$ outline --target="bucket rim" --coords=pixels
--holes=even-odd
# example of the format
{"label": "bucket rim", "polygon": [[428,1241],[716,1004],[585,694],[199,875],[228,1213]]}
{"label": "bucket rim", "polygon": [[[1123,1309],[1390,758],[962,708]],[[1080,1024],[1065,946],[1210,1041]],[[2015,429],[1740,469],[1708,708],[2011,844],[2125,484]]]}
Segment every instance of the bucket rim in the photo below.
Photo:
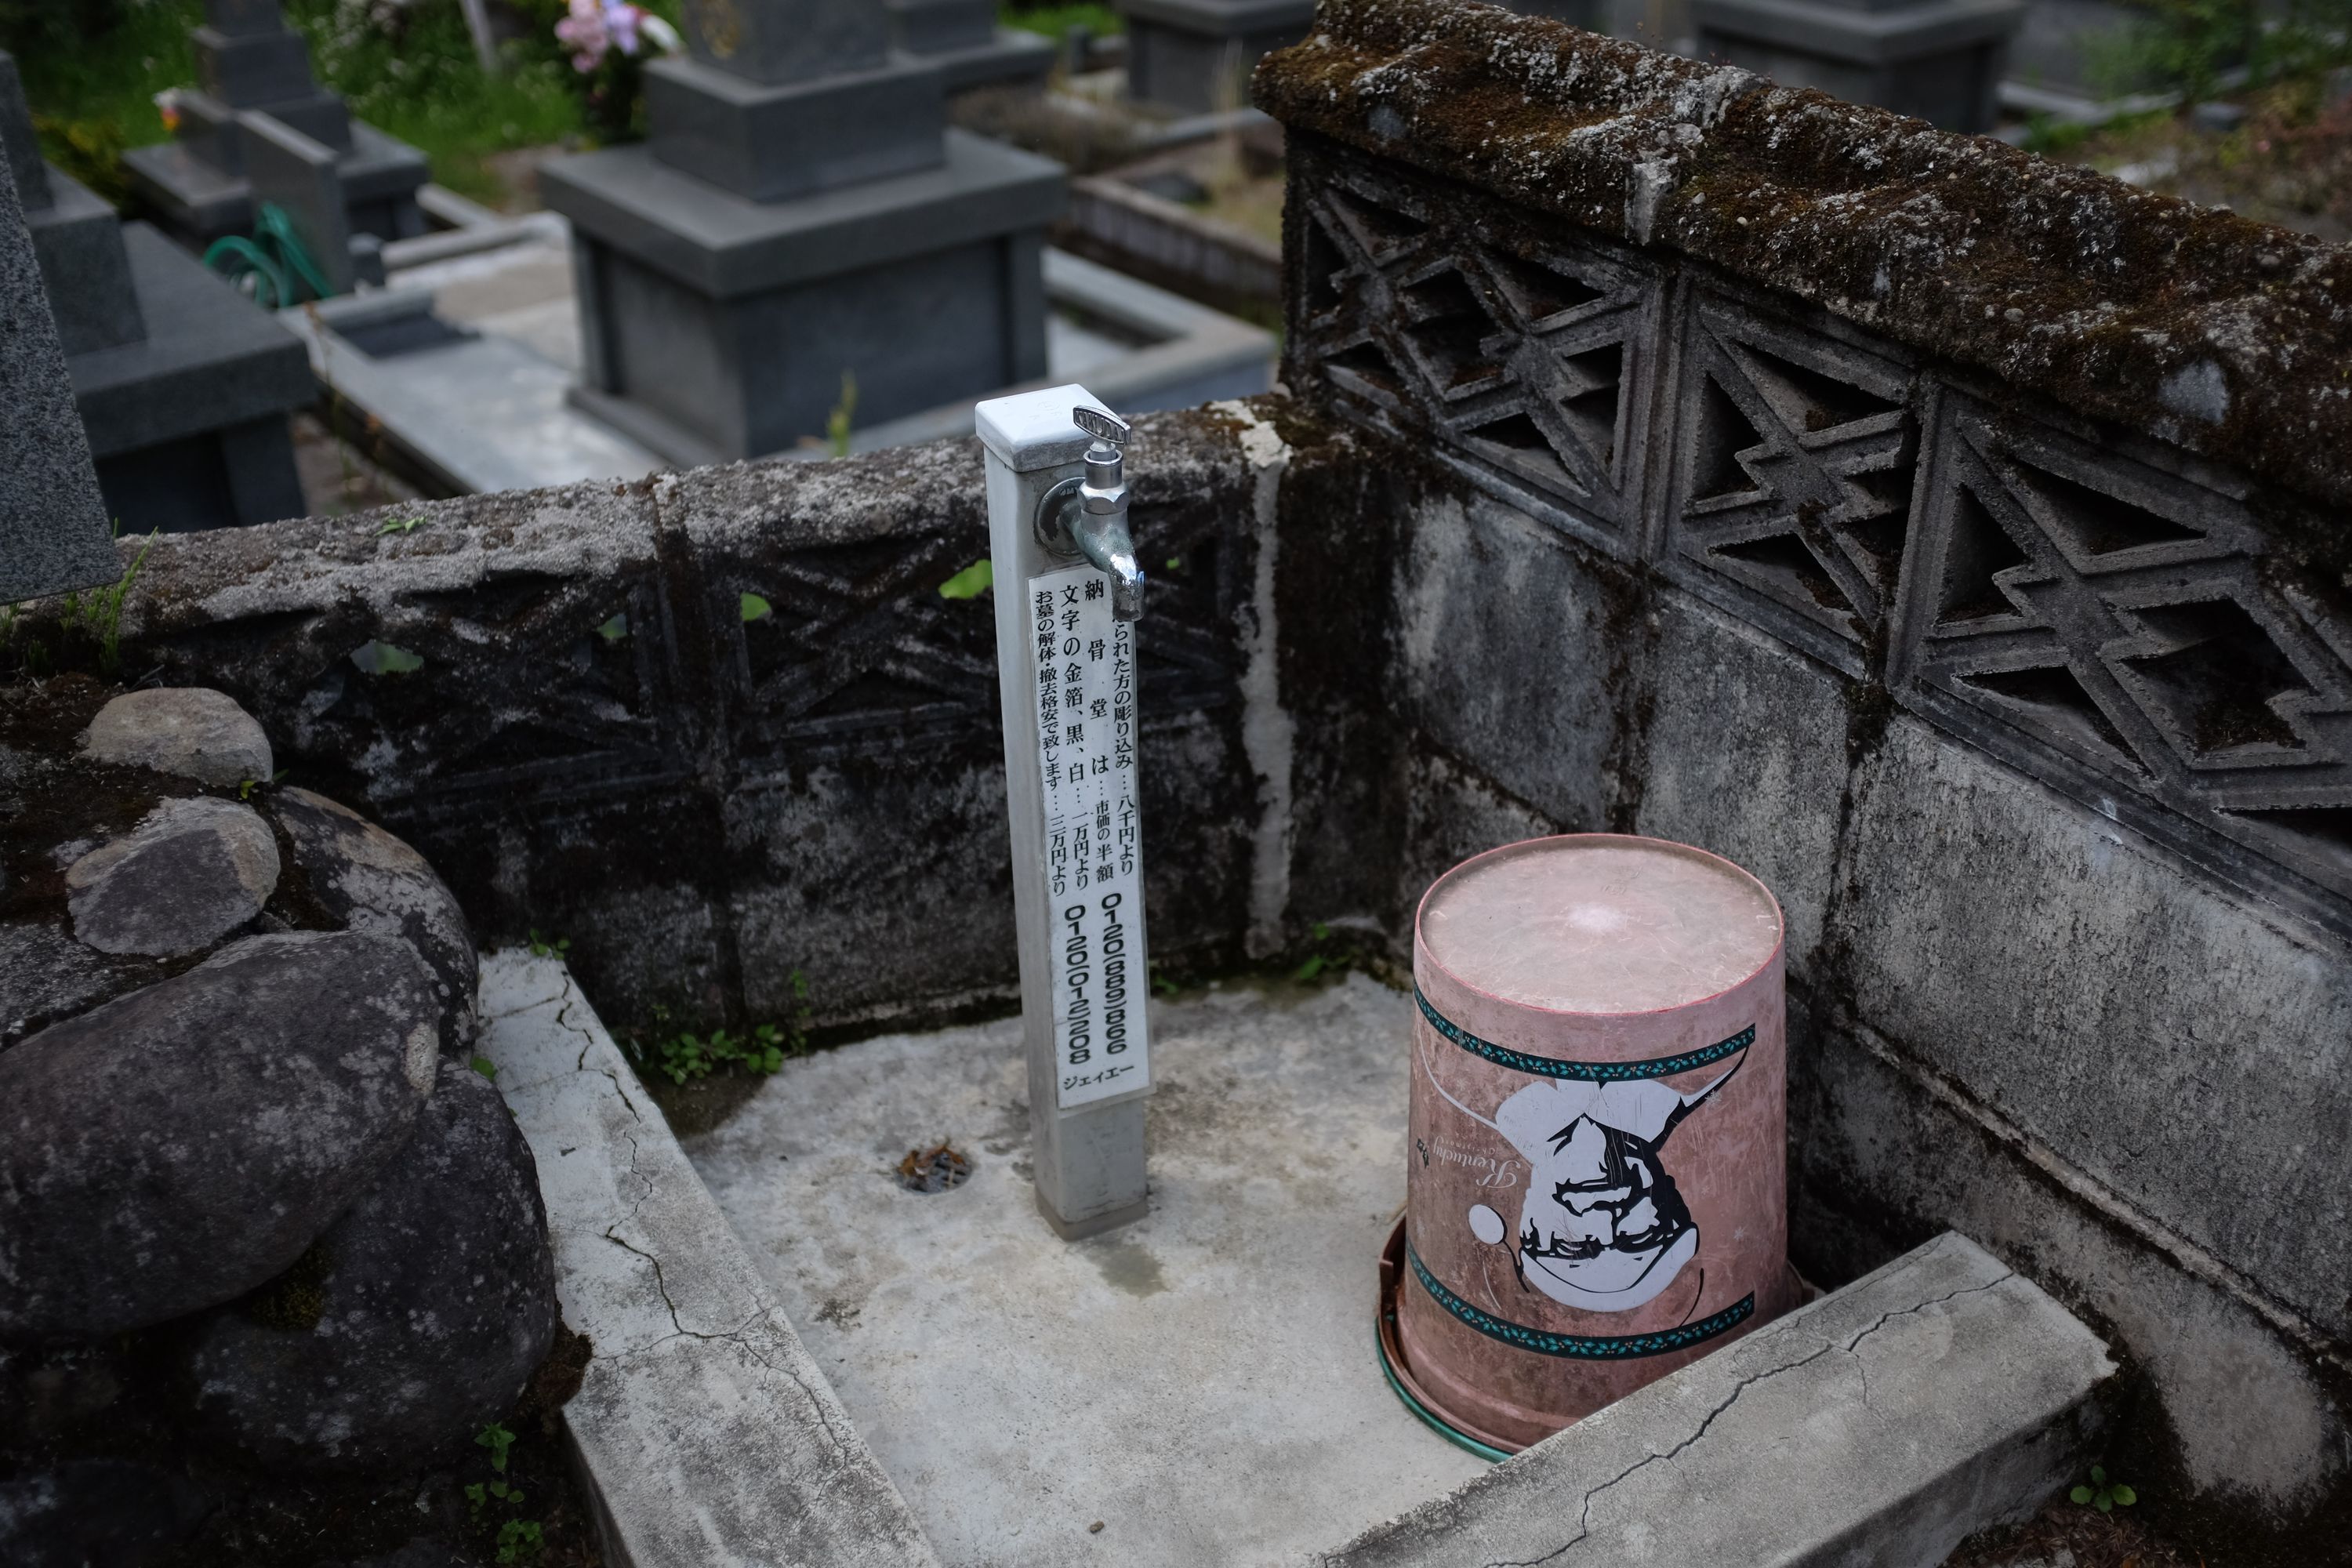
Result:
{"label": "bucket rim", "polygon": [[1385,1383],[1412,1415],[1447,1441],[1494,1464],[1522,1451],[1526,1447],[1455,1425],[1415,1384],[1396,1334],[1397,1292],[1402,1284],[1406,1216],[1401,1212],[1379,1257],[1374,1346]]}

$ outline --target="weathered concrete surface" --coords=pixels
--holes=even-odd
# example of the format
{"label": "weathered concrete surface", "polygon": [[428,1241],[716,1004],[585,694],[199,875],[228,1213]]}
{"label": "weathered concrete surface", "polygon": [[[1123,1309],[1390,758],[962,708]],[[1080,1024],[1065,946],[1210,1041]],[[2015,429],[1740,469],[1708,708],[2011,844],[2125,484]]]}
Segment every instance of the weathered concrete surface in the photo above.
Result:
{"label": "weathered concrete surface", "polygon": [[1866,1563],[1877,1568],[1932,1568],[1974,1530],[2028,1515],[2073,1476],[2102,1425],[2098,1399],[2116,1370],[2100,1340],[2042,1291],[1965,1238],[1948,1233],[1858,1281],[1570,1427],[1447,1496],[1314,1560],[1327,1568],[1454,1568],[1465,1563],[1670,1564],[1676,1568],[1789,1568]]}
{"label": "weathered concrete surface", "polygon": [[2352,499],[2352,407],[2334,370],[2352,348],[2352,249],[2139,191],[2084,168],[2048,162],[1991,140],[1937,132],[1893,113],[1785,87],[1731,67],[1683,60],[1549,20],[1437,0],[1323,0],[1308,38],[1260,62],[1252,83],[1255,102],[1288,126],[1412,165],[1632,243],[1671,249],[1793,294],[1898,340],[1995,374],[2008,384],[2269,475],[2322,502]]}
{"label": "weathered concrete surface", "polygon": [[[1151,1004],[1157,1093],[1150,1103],[1151,1214],[1110,1236],[1066,1245],[1037,1215],[1030,1191],[1018,1021],[872,1040],[788,1064],[731,1121],[689,1141],[691,1157],[946,1561],[961,1564],[1242,1565],[1296,1556],[1470,1479],[1486,1467],[1420,1424],[1384,1385],[1372,1344],[1377,1257],[1404,1194],[1407,999],[1359,976],[1324,990],[1228,988]],[[892,1167],[911,1148],[946,1139],[975,1162],[965,1185],[928,1196],[900,1187]]]}
{"label": "weathered concrete surface", "polygon": [[2240,1268],[2331,1339],[2352,1342],[2352,1171],[2342,1159],[2344,1129],[2352,1123],[2352,970],[2340,952],[2194,876],[2133,834],[1903,717],[1856,774],[1841,866],[1853,889],[1834,921],[1853,1008],[1871,1026],[2164,1225]]}
{"label": "weathered concrete surface", "polygon": [[[943,599],[938,586],[986,552],[978,445],[964,440],[889,450],[838,462],[735,466],[630,486],[594,485],[402,506],[359,519],[308,520],[157,542],[124,604],[125,661],[229,692],[264,721],[294,783],[359,807],[427,857],[485,939],[558,936],[607,1011],[637,1023],[657,1004],[697,1024],[774,1019],[796,1005],[789,979],[803,972],[821,1026],[910,1020],[1010,996],[1013,970],[989,601]],[[1236,954],[1281,834],[1260,831],[1281,790],[1262,797],[1243,726],[1279,701],[1276,637],[1259,638],[1257,545],[1293,473],[1341,496],[1369,482],[1342,437],[1265,479],[1238,436],[1257,416],[1318,430],[1269,398],[1247,419],[1226,408],[1140,419],[1130,461],[1139,545],[1155,564],[1153,608],[1140,633],[1155,953],[1206,966]],[[63,661],[89,656],[43,605],[16,632]],[[952,908],[971,917],[933,923],[918,945],[894,939],[893,910]],[[368,643],[393,646],[422,664],[354,661]],[[1344,602],[1318,612],[1344,622],[1357,606]]]}
{"label": "weathered concrete surface", "polygon": [[[1401,913],[1444,865],[1498,841],[1591,825],[1543,802],[1611,802],[1608,825],[1709,847],[1757,870],[1782,900],[1790,929],[1792,1252],[1815,1279],[1846,1279],[1945,1227],[1961,1228],[2108,1331],[2151,1385],[2116,1437],[2158,1510],[2189,1497],[2167,1527],[2210,1530],[2221,1546],[2307,1562],[2309,1541],[2336,1539],[2352,1456],[2344,1392],[2352,1180],[2332,1131],[2351,1120],[2352,962],[2332,936],[2221,882],[2144,836],[1902,712],[1881,689],[1830,668],[1737,616],[1500,506],[1439,497],[1408,510],[1387,602],[1395,605],[1396,703],[1415,720],[1395,908]],[[1520,659],[1582,622],[1592,595],[1631,583],[1605,658]],[[1552,711],[1597,710],[1607,747],[1533,748],[1525,731]],[[1445,702],[1462,668],[1484,670],[1509,700]],[[1544,583],[1545,587],[1451,611],[1485,582]],[[1416,627],[1444,626],[1434,658],[1417,651]]]}
{"label": "weathered concrete surface", "polygon": [[563,1409],[565,1425],[602,1507],[606,1562],[638,1568],[696,1568],[720,1563],[782,1568],[794,1564],[916,1568],[936,1562],[915,1521],[850,1420],[624,1059],[560,962],[506,952],[484,959],[481,1044],[539,1164],[564,1320],[594,1345],[580,1394]]}

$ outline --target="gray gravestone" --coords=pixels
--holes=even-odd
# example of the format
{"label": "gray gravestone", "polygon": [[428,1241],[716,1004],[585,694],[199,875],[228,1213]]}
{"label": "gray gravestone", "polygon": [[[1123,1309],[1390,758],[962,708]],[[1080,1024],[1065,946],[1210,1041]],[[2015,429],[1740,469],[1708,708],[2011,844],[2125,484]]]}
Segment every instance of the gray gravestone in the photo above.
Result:
{"label": "gray gravestone", "polygon": [[[0,437],[0,604],[113,582],[121,573],[88,443],[76,411],[68,371],[48,307],[32,241],[22,219],[13,174],[0,171],[0,402],[10,413]],[[13,139],[8,164],[19,162]]]}
{"label": "gray gravestone", "polygon": [[1118,0],[1118,8],[1129,22],[1129,89],[1135,99],[1195,113],[1247,107],[1247,78],[1260,56],[1304,38],[1313,19],[1313,0]]}
{"label": "gray gravestone", "polygon": [[425,226],[415,195],[430,175],[423,153],[351,117],[342,99],[316,83],[304,38],[287,26],[276,0],[205,0],[205,22],[189,34],[197,61],[199,87],[175,95],[179,121],[172,142],[127,153],[122,161],[136,196],[167,227],[197,249],[226,235],[249,232],[255,220],[243,114],[261,112],[335,152],[351,229],[388,240],[421,235]]}
{"label": "gray gravestone", "polygon": [[1944,129],[1970,132],[1990,132],[1998,117],[1997,92],[2005,71],[2010,41],[2024,19],[2026,0],[1695,0],[1693,13],[1699,55],[1764,74],[1786,87],[1817,89],[1849,101],[1874,104],[1928,121]]}
{"label": "gray gravestone", "polygon": [[856,418],[872,424],[1037,377],[1045,372],[1043,234],[1066,197],[1057,164],[946,128],[940,68],[889,48],[890,16],[879,0],[697,0],[687,8],[689,56],[656,61],[646,69],[648,142],[554,161],[541,170],[545,202],[572,223],[584,379],[573,400],[680,466],[766,455],[822,433],[850,374],[857,384]]}
{"label": "gray gravestone", "polygon": [[0,51],[0,142],[5,142],[24,217],[47,288],[50,308],[63,350],[69,357],[136,341],[144,331],[115,212],[80,183],[45,165],[16,62]]}
{"label": "gray gravestone", "polygon": [[353,236],[335,150],[268,114],[248,112],[239,117],[239,131],[246,148],[247,173],[257,213],[271,205],[286,216],[299,240],[323,275],[330,295],[348,294],[357,281],[383,282],[380,242],[373,236]]}
{"label": "gray gravestone", "polygon": [[110,207],[63,172],[43,164],[13,58],[0,51],[0,136],[10,167],[37,170],[41,200],[22,212],[79,423],[85,462],[94,459],[106,513],[129,531],[175,531],[270,521],[304,510],[285,416],[314,395],[300,341],[146,225],[123,225]]}

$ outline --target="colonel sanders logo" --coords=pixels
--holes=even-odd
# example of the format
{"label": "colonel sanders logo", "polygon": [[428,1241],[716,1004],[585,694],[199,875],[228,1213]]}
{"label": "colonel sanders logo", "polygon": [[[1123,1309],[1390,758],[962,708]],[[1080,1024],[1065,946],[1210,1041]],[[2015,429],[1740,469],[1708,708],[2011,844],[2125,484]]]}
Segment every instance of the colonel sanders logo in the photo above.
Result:
{"label": "colonel sanders logo", "polygon": [[[1597,1082],[1544,1078],[1505,1099],[1491,1120],[1479,1115],[1438,1086],[1446,1100],[1504,1136],[1529,1170],[1511,1256],[1517,1279],[1563,1305],[1591,1311],[1625,1311],[1645,1305],[1666,1289],[1697,1251],[1701,1237],[1662,1156],[1673,1131],[1737,1073],[1747,1053],[1698,1089],[1685,1093],[1654,1079]],[[1470,1227],[1483,1243],[1500,1246],[1507,1233],[1501,1215],[1483,1204],[1469,1210]]]}

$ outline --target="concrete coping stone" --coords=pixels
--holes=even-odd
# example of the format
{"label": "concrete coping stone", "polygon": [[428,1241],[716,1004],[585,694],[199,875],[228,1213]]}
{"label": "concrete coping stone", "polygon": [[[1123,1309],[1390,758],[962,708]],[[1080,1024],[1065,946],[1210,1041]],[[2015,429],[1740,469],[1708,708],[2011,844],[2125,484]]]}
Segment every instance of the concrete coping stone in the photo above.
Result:
{"label": "concrete coping stone", "polygon": [[2094,172],[1808,89],[1783,89],[1742,69],[1681,59],[1551,20],[1453,0],[1323,0],[1306,40],[1262,58],[1252,79],[1255,102],[1298,134],[1319,135],[1633,244],[1684,254],[2061,405],[2244,468],[2326,506],[2352,503],[2352,401],[2339,372],[2352,357],[2352,248],[2139,190]]}
{"label": "concrete coping stone", "polygon": [[483,1028],[478,1050],[489,1060],[539,1166],[565,1321],[593,1341],[593,1360],[563,1418],[599,1509],[605,1560],[616,1568],[679,1564],[826,1564],[840,1568],[919,1568],[938,1561],[902,1498],[876,1460],[625,1060],[560,961],[511,952],[486,955],[481,968]]}
{"label": "concrete coping stone", "polygon": [[2083,1468],[2104,1420],[2100,1394],[2118,1372],[2103,1342],[2050,1297],[1963,1237],[1948,1231],[1875,1271],[1572,1426],[1444,1497],[1314,1560],[1324,1568],[1431,1568],[1484,1563],[1671,1563],[1682,1568],[1860,1563],[1930,1568],[1975,1531],[2028,1516]]}

